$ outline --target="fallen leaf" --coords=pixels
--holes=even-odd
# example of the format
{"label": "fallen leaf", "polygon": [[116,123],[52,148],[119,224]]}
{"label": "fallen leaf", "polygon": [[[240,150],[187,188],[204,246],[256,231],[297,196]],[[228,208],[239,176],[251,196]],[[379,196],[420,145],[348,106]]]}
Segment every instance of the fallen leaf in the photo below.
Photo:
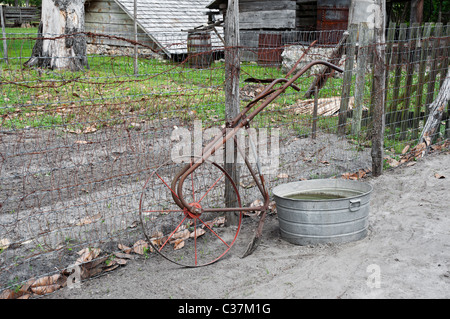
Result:
{"label": "fallen leaf", "polygon": [[79,140],[74,142],[76,144],[86,145],[84,144],[92,144],[92,142],[87,141],[83,140]]}
{"label": "fallen leaf", "polygon": [[98,257],[101,251],[101,249],[99,248],[91,248],[87,247],[89,248],[85,248],[78,252],[78,253],[81,257],[78,258],[76,262],[77,263],[84,263],[92,260]]}
{"label": "fallen leaf", "polygon": [[78,226],[87,225],[92,223],[100,219],[101,217],[101,213],[99,213],[93,216],[89,216],[82,219],[75,225]]}
{"label": "fallen leaf", "polygon": [[402,154],[406,154],[410,147],[410,145],[406,145],[402,151]]}
{"label": "fallen leaf", "polygon": [[57,290],[61,287],[59,284],[55,284],[53,285],[44,286],[32,287],[30,288],[33,293],[40,295],[45,295],[53,292]]}
{"label": "fallen leaf", "polygon": [[441,175],[437,173],[435,173],[434,176],[435,178],[440,179],[445,179],[445,176]]}
{"label": "fallen leaf", "polygon": [[183,239],[179,239],[175,241],[174,244],[174,250],[178,250],[184,247],[185,243],[185,240]]}
{"label": "fallen leaf", "polygon": [[57,283],[60,278],[60,274],[55,274],[55,275],[43,277],[36,280],[32,283],[31,283],[30,287],[48,286],[51,285],[57,284]]}
{"label": "fallen leaf", "polygon": [[6,238],[2,238],[4,239],[0,239],[0,250],[4,250],[8,248],[10,245],[10,241]]}
{"label": "fallen leaf", "polygon": [[289,175],[285,173],[281,173],[276,176],[279,178],[288,178],[289,176]]}
{"label": "fallen leaf", "polygon": [[97,128],[93,126],[92,126],[85,128],[83,131],[83,133],[87,134],[88,133],[92,133],[97,131]]}
{"label": "fallen leaf", "polygon": [[206,232],[205,230],[201,228],[198,228],[196,229],[191,233],[189,237],[192,238],[197,238],[205,234]]}
{"label": "fallen leaf", "polygon": [[118,248],[123,251],[127,254],[131,253],[132,252],[132,248],[129,247],[122,244],[118,244]]}
{"label": "fallen leaf", "polygon": [[321,163],[328,166],[329,165],[331,164],[327,161],[325,159],[324,161],[320,161],[320,163]]}
{"label": "fallen leaf", "polygon": [[138,240],[133,246],[133,251],[138,254],[140,255],[144,255],[145,252],[150,251],[152,252],[153,251],[151,247],[149,247],[148,243],[144,240]]}
{"label": "fallen leaf", "polygon": [[118,258],[123,259],[134,259],[133,255],[126,253],[117,252],[113,254]]}
{"label": "fallen leaf", "polygon": [[172,235],[169,241],[169,243],[173,243],[178,240],[184,240],[190,237],[190,233],[188,229],[183,229],[185,230],[179,231],[177,232]]}

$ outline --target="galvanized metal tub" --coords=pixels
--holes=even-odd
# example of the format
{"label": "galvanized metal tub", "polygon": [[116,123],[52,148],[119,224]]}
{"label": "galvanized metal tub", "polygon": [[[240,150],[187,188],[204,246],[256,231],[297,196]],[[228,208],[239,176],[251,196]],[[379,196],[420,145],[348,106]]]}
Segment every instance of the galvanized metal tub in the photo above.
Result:
{"label": "galvanized metal tub", "polygon": [[[272,190],[276,204],[280,230],[282,239],[294,244],[301,245],[332,243],[341,243],[355,241],[362,239],[367,236],[370,196],[373,188],[370,184],[357,181],[338,179],[320,179],[295,182],[279,185]],[[334,199],[294,199],[289,197],[298,194],[335,194],[343,197]]]}

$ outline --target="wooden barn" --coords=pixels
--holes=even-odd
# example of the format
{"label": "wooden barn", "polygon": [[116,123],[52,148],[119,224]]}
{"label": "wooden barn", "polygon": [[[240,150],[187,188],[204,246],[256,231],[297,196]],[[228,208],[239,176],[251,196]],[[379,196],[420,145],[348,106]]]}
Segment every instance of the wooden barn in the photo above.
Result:
{"label": "wooden barn", "polygon": [[[347,30],[350,0],[239,0],[239,8],[240,40],[242,46],[249,48],[241,55],[244,61],[261,61],[261,59],[280,60],[280,51],[272,57],[258,55],[258,49],[276,47],[302,42],[310,42],[317,38],[323,44],[333,45],[339,41],[339,35],[330,38],[331,32],[326,32],[332,30],[334,35],[336,30]],[[206,7],[210,9],[219,10],[226,20],[227,0],[214,0]],[[314,33],[304,31],[323,31]]]}
{"label": "wooden barn", "polygon": [[[137,17],[138,41],[169,58],[179,54],[185,54],[187,50],[187,40],[188,34],[187,30],[208,24],[208,14],[210,10],[206,7],[210,0],[137,0]],[[85,0],[85,28],[86,32],[116,36],[134,40],[134,0]],[[117,39],[102,36],[92,38],[96,45],[119,46],[130,46],[131,44]],[[219,39],[212,32],[211,37],[211,43],[223,46]]]}

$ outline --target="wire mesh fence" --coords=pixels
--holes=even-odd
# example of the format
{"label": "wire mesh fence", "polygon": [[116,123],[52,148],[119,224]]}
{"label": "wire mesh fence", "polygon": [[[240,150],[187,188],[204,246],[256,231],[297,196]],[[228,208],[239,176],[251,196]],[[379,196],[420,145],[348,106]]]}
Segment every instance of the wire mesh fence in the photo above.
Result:
{"label": "wire mesh fence", "polygon": [[[165,33],[165,43],[158,49],[141,37],[136,44],[134,35],[81,34],[87,40],[87,68],[77,71],[26,66],[38,38],[58,40],[50,36],[40,37],[33,33],[9,33],[2,39],[0,109],[1,120],[0,139],[0,292],[5,296],[44,294],[67,284],[71,265],[77,262],[84,265],[82,279],[120,266],[111,256],[122,247],[146,255],[138,209],[144,192],[148,196],[148,180],[157,169],[169,172],[180,165],[173,162],[174,155],[187,152],[180,147],[181,140],[194,142],[197,138],[204,146],[225,124],[225,74],[224,47],[204,36],[193,47],[190,37],[176,38]],[[242,132],[243,150],[251,157],[249,136],[254,136],[263,165],[276,167],[267,176],[268,188],[290,181],[327,177],[359,179],[371,171],[371,108],[373,95],[372,36],[370,31],[361,27],[347,31],[305,32],[245,32],[241,34],[240,98],[242,107],[254,100],[273,79],[284,78],[314,60],[327,60],[346,69],[342,75],[317,65],[296,82],[299,91],[290,88],[252,120],[251,130]],[[386,54],[386,116],[385,145],[388,165],[400,160],[408,146],[414,146],[427,115],[427,108],[438,92],[448,70],[449,28],[438,24],[412,27],[391,25],[387,31]],[[260,196],[250,174],[243,169],[237,184],[243,207],[251,205]],[[195,178],[196,193],[191,188],[192,196],[202,196],[216,179],[211,168]],[[149,194],[154,205],[164,207],[171,205],[170,198],[155,187]],[[447,107],[437,139],[448,139],[449,123]],[[51,284],[38,286],[27,283],[29,279],[57,275]],[[213,202],[223,200],[223,191],[219,182],[207,200]],[[170,47],[177,47],[169,57]]]}

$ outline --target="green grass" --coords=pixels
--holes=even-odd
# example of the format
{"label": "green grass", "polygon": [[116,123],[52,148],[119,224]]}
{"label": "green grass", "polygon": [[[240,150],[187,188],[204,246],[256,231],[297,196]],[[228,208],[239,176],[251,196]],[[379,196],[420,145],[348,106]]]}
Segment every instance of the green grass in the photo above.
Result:
{"label": "green grass", "polygon": [[[107,125],[113,125],[125,121],[147,120],[176,117],[186,120],[200,119],[206,122],[222,124],[225,116],[225,96],[224,91],[225,79],[224,62],[213,63],[209,70],[192,69],[183,64],[144,58],[139,60],[139,76],[133,76],[133,58],[124,56],[113,57],[88,55],[89,68],[81,72],[73,72],[31,69],[23,66],[31,54],[37,29],[7,28],[9,65],[0,62],[2,81],[2,89],[0,93],[0,115],[2,119],[2,129],[20,129],[28,126],[48,128],[60,126],[76,129],[94,126],[98,128]],[[290,88],[253,120],[252,126],[289,125],[298,130],[300,135],[308,135],[312,116],[294,114],[295,106],[302,98],[314,77],[301,77],[296,83],[302,89],[299,93]],[[241,67],[241,88],[247,89],[249,84],[243,81],[247,78],[277,78],[285,76],[279,68],[260,67],[254,63],[242,62]],[[320,93],[320,98],[340,96],[343,82],[342,78],[330,78]],[[387,96],[387,106],[390,110],[394,106],[400,110],[403,106],[402,101],[392,102],[394,78],[394,72],[391,67]],[[318,130],[335,133],[337,126],[337,117],[319,119]],[[364,105],[369,108],[372,81],[369,72],[365,78]],[[402,73],[399,96],[405,91],[406,74]],[[413,94],[409,109],[414,110],[417,95]],[[399,133],[397,129],[391,140],[399,140]],[[414,73],[413,86],[417,85],[418,75]],[[410,139],[412,135],[409,131],[404,140]],[[422,95],[422,103],[425,103],[426,94]],[[353,96],[354,84],[349,95]],[[439,87],[439,75],[435,85]],[[241,107],[245,106],[248,102],[242,102]]]}

